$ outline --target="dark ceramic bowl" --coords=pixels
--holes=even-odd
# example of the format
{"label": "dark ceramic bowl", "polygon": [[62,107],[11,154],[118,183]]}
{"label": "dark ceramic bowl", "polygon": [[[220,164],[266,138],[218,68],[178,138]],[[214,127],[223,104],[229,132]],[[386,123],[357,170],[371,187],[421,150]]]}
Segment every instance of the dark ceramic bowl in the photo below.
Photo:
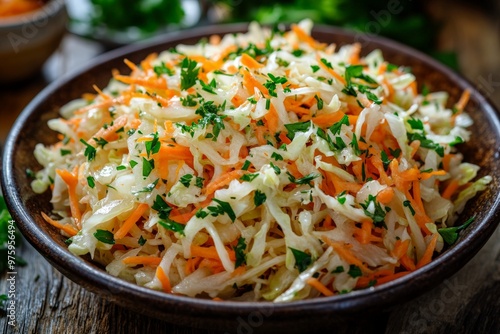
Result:
{"label": "dark ceramic bowl", "polygon": [[12,214],[23,234],[44,257],[60,271],[75,282],[109,300],[139,312],[175,323],[197,327],[232,330],[239,329],[243,331],[281,328],[285,327],[308,331],[315,327],[326,327],[343,320],[359,318],[362,314],[383,310],[414,297],[435,286],[457,271],[478,252],[496,228],[500,219],[498,170],[499,166],[500,128],[496,112],[490,103],[465,80],[447,68],[419,52],[410,48],[383,38],[358,34],[331,27],[315,27],[313,34],[320,41],[341,45],[358,41],[363,44],[363,54],[377,48],[382,50],[386,59],[392,63],[410,66],[421,84],[425,83],[431,90],[444,90],[450,93],[450,101],[457,102],[464,89],[471,89],[471,99],[466,108],[475,122],[471,129],[474,139],[461,147],[467,160],[480,166],[480,176],[490,174],[494,179],[487,190],[481,193],[468,204],[458,223],[472,216],[476,217],[475,222],[462,232],[458,242],[438,256],[432,263],[408,275],[383,285],[343,295],[279,304],[267,302],[219,302],[167,294],[138,286],[112,276],[86,258],[77,257],[69,252],[59,231],[44,222],[40,215],[41,211],[50,212],[49,192],[39,195],[34,194],[30,187],[30,181],[25,172],[28,167],[35,170],[40,168],[33,156],[34,147],[39,142],[47,144],[56,142],[56,134],[46,126],[47,120],[57,117],[59,108],[68,101],[80,97],[82,93],[91,91],[93,83],[103,88],[109,81],[113,67],[126,72],[123,57],[137,63],[151,53],[167,49],[180,43],[191,44],[208,35],[247,31],[245,24],[202,28],[169,35],[144,45],[133,46],[104,55],[90,65],[51,85],[33,100],[20,116],[9,135],[5,146],[2,181],[3,191]]}

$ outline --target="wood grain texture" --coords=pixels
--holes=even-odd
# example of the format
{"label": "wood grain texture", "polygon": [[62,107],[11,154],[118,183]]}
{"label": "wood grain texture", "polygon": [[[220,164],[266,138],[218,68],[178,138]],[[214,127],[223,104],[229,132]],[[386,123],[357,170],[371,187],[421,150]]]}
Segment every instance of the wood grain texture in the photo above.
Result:
{"label": "wood grain texture", "polygon": [[[17,252],[28,261],[28,266],[18,268],[16,279],[17,326],[13,328],[9,326],[4,313],[0,319],[0,332],[20,334],[29,333],[167,333],[181,334],[196,333],[219,334],[224,332],[183,327],[140,315],[115,305],[102,298],[87,291],[66,278],[56,270],[29,245],[25,243]],[[500,228],[495,233],[482,250],[463,269],[431,291],[403,305],[397,306],[391,314],[383,314],[335,328],[337,333],[441,333],[445,332],[462,333],[500,333],[500,321],[498,314],[500,307]],[[228,333],[259,333],[258,328],[241,326]],[[0,291],[7,291],[7,276],[3,275],[0,281]]]}
{"label": "wood grain texture", "polygon": [[[29,262],[26,267],[18,268],[16,283],[17,326],[13,328],[8,325],[5,313],[0,313],[0,333],[172,333],[177,334],[200,333],[226,333],[182,327],[159,320],[142,316],[113,304],[101,297],[88,292],[59,273],[29,245],[25,243],[17,252]],[[458,273],[427,293],[405,304],[396,306],[392,313],[364,319],[328,330],[328,332],[369,334],[374,333],[500,333],[500,229],[497,230],[485,247]],[[500,106],[500,44],[498,37],[500,26],[498,18],[491,20],[484,14],[447,0],[430,2],[436,18],[444,22],[440,40],[443,49],[458,51],[464,74],[477,85],[480,91],[491,98]],[[102,50],[97,46],[71,36],[66,38],[60,50],[46,67],[44,74],[27,83],[0,91],[0,113],[4,119],[0,125],[0,140],[4,140],[7,132],[16,116],[34,95],[49,82],[78,64],[83,64]],[[239,327],[227,333],[259,333],[258,328]],[[0,275],[0,294],[7,291],[7,274]]]}

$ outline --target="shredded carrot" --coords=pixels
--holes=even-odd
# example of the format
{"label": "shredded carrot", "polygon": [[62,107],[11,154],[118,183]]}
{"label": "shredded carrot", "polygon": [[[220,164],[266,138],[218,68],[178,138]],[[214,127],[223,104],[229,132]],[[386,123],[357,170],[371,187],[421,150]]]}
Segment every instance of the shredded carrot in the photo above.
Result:
{"label": "shredded carrot", "polygon": [[172,291],[171,285],[170,281],[168,277],[163,270],[159,265],[156,271],[156,276],[162,285],[163,290],[168,293],[171,293]]}
{"label": "shredded carrot", "polygon": [[402,272],[396,273],[392,275],[385,276],[377,279],[377,281],[376,285],[378,285],[386,283],[394,280],[398,278],[403,277],[410,273],[409,271],[404,271],[406,272]]}
{"label": "shredded carrot", "polygon": [[343,77],[327,65],[322,61],[320,55],[319,57],[319,53],[316,58],[320,67],[321,67],[329,73],[342,84],[345,85],[346,83],[345,78]]}
{"label": "shredded carrot", "polygon": [[382,204],[389,204],[392,200],[394,196],[394,191],[392,187],[387,187],[379,192],[376,197],[377,197],[377,201],[381,203]]}
{"label": "shredded carrot", "polygon": [[349,250],[349,245],[342,244],[331,240],[328,237],[324,236],[322,238],[325,243],[333,248],[336,253],[342,258],[346,261],[359,267],[363,272],[368,273],[368,274],[373,272]]}
{"label": "shredded carrot", "polygon": [[122,261],[123,264],[134,265],[140,265],[157,266],[161,263],[161,258],[152,256],[132,256],[124,259]]}
{"label": "shredded carrot", "polygon": [[410,242],[410,239],[407,239],[403,241],[399,240],[397,240],[394,247],[392,251],[392,255],[398,259],[399,259],[404,255],[407,253]]}
{"label": "shredded carrot", "polygon": [[307,278],[306,283],[313,287],[324,295],[327,296],[332,296],[335,294],[334,293],[318,280],[316,278],[312,278],[312,277],[308,279]]}
{"label": "shredded carrot", "polygon": [[470,98],[470,91],[469,89],[465,89],[462,94],[461,98],[460,99],[455,106],[456,110],[459,111],[463,111]]}
{"label": "shredded carrot", "polygon": [[218,178],[216,180],[212,180],[205,188],[205,194],[211,194],[215,192],[216,190],[221,188],[227,185],[233,180],[237,179],[243,176],[246,172],[243,170],[235,170],[233,171],[222,175]]}
{"label": "shredded carrot", "polygon": [[78,177],[72,173],[66,170],[58,169],[57,168],[56,172],[66,184],[68,188],[69,199],[70,201],[70,209],[72,217],[75,219],[77,226],[79,225],[81,218],[81,210],[80,212],[78,197],[76,192],[76,188],[78,184]]}
{"label": "shredded carrot", "polygon": [[64,225],[52,219],[47,215],[43,212],[41,212],[41,214],[43,218],[46,222],[63,231],[71,237],[77,234],[78,232],[73,226],[69,225]]}
{"label": "shredded carrot", "polygon": [[455,194],[459,187],[459,181],[456,179],[452,179],[448,184],[444,190],[441,196],[446,199],[451,199],[451,197]]}
{"label": "shredded carrot", "polygon": [[413,260],[409,258],[407,254],[405,254],[400,258],[400,262],[403,267],[409,271],[414,271],[416,268],[416,266]]}
{"label": "shredded carrot", "polygon": [[263,65],[261,64],[253,58],[246,53],[243,53],[241,57],[241,64],[251,69],[258,69],[263,67]]}
{"label": "shredded carrot", "polygon": [[300,26],[296,24],[292,24],[291,27],[292,30],[296,35],[299,40],[308,44],[312,47],[317,49],[321,49],[325,47],[327,45],[319,43],[313,38],[304,31]]}
{"label": "shredded carrot", "polygon": [[[215,259],[220,261],[220,258],[215,246],[207,247],[203,247],[195,245],[191,245],[191,256],[199,256],[205,258]],[[228,252],[229,258],[233,261],[237,260],[236,259],[234,251],[226,249],[226,250]]]}
{"label": "shredded carrot", "polygon": [[427,247],[422,258],[417,262],[416,267],[417,269],[422,267],[429,263],[432,259],[432,257],[433,253],[434,253],[438,238],[438,233],[434,234]]}
{"label": "shredded carrot", "polygon": [[141,203],[132,213],[125,221],[118,231],[116,231],[114,235],[115,239],[119,239],[123,238],[142,216],[144,213],[149,207],[149,205],[145,203]]}

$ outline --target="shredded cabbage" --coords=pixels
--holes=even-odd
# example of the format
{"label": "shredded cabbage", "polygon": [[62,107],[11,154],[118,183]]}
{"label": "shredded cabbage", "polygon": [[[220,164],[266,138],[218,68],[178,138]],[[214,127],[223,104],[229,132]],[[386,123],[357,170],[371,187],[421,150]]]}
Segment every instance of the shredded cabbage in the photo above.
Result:
{"label": "shredded cabbage", "polygon": [[305,20],[285,32],[273,32],[251,23],[248,34],[231,34],[195,45],[180,45],[174,50],[151,55],[137,65],[127,62],[132,72],[126,75],[115,72],[107,88],[61,107],[62,118],[49,121],[50,128],[60,133],[62,140],[53,146],[36,145],[34,155],[43,168],[37,172],[31,186],[37,194],[52,188],[53,216],[44,218],[68,236],[69,250],[77,255],[89,254],[111,274],[150,288],[194,297],[281,302],[347,292],[396,279],[430,262],[427,249],[439,251],[444,247],[438,229],[452,224],[469,199],[486,188],[492,177],[480,175],[479,166],[465,162],[456,145],[469,140],[472,120],[464,111],[468,91],[452,110],[447,107],[447,92],[418,93],[416,76],[387,62],[379,49],[362,58],[360,44],[347,45],[338,49],[311,38],[312,21]]}

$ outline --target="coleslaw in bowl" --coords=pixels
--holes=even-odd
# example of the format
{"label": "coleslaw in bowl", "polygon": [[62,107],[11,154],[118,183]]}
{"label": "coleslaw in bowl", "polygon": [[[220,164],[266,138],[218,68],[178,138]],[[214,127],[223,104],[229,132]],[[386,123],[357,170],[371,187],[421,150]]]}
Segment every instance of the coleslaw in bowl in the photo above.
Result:
{"label": "coleslaw in bowl", "polygon": [[[51,121],[54,129],[92,121],[86,117],[100,109],[111,117],[109,121],[64,142],[70,132],[66,130],[61,142],[48,149],[40,146],[41,155],[64,160],[65,169],[58,163],[49,164],[36,178],[42,191],[44,178],[54,180],[55,204],[62,221],[46,216],[46,220],[74,234],[69,247],[74,252],[93,253],[94,257],[129,280],[143,279],[144,285],[190,296],[204,294],[212,298],[253,300],[266,299],[280,301],[342,293],[413,275],[412,266],[425,270],[435,248],[440,249],[444,240],[438,230],[453,222],[455,208],[443,204],[456,202],[476,168],[456,160],[445,168],[439,166],[445,156],[460,158],[453,147],[458,141],[467,139],[470,120],[462,111],[465,99],[457,103],[455,112],[433,94],[419,94],[411,86],[413,77],[400,68],[387,65],[376,50],[361,58],[355,45],[344,46],[336,52],[309,38],[307,24],[301,23],[292,32],[273,36],[281,57],[256,55],[263,50],[256,40],[254,51],[237,53],[221,66],[210,64],[215,55],[197,58],[196,47],[178,47],[175,53],[161,54],[132,69],[132,75],[114,74],[115,82],[96,96],[94,103],[107,105],[71,106],[63,109],[74,114],[68,121]],[[116,195],[129,194],[134,205],[123,208],[121,220],[99,221],[101,214],[116,213],[108,203],[118,206]],[[426,205],[439,202],[440,216],[430,222],[423,215],[437,215],[436,210],[425,210],[424,203],[415,202],[415,191],[420,191]],[[180,94],[166,98],[148,88],[160,82]],[[172,106],[174,119],[148,118],[149,114]],[[470,177],[459,186],[450,186],[451,166],[457,167],[453,178]],[[71,192],[89,191],[86,201],[75,204]],[[439,111],[458,116],[450,124],[435,116]],[[233,35],[228,35],[212,47],[226,48]],[[391,96],[385,86],[397,84],[400,79],[401,89]],[[133,182],[114,182],[126,174],[134,176]],[[187,83],[190,71],[207,77],[193,80]],[[129,105],[115,101],[132,93]],[[421,115],[424,106],[430,106],[427,115]],[[129,150],[123,156],[111,150]],[[404,100],[413,97],[404,110]],[[254,34],[266,34],[255,27]],[[300,47],[293,48],[294,37]],[[175,116],[176,105],[182,112]],[[295,48],[305,52],[295,55]],[[227,98],[216,102],[224,93]],[[406,255],[412,262],[401,260]]]}

